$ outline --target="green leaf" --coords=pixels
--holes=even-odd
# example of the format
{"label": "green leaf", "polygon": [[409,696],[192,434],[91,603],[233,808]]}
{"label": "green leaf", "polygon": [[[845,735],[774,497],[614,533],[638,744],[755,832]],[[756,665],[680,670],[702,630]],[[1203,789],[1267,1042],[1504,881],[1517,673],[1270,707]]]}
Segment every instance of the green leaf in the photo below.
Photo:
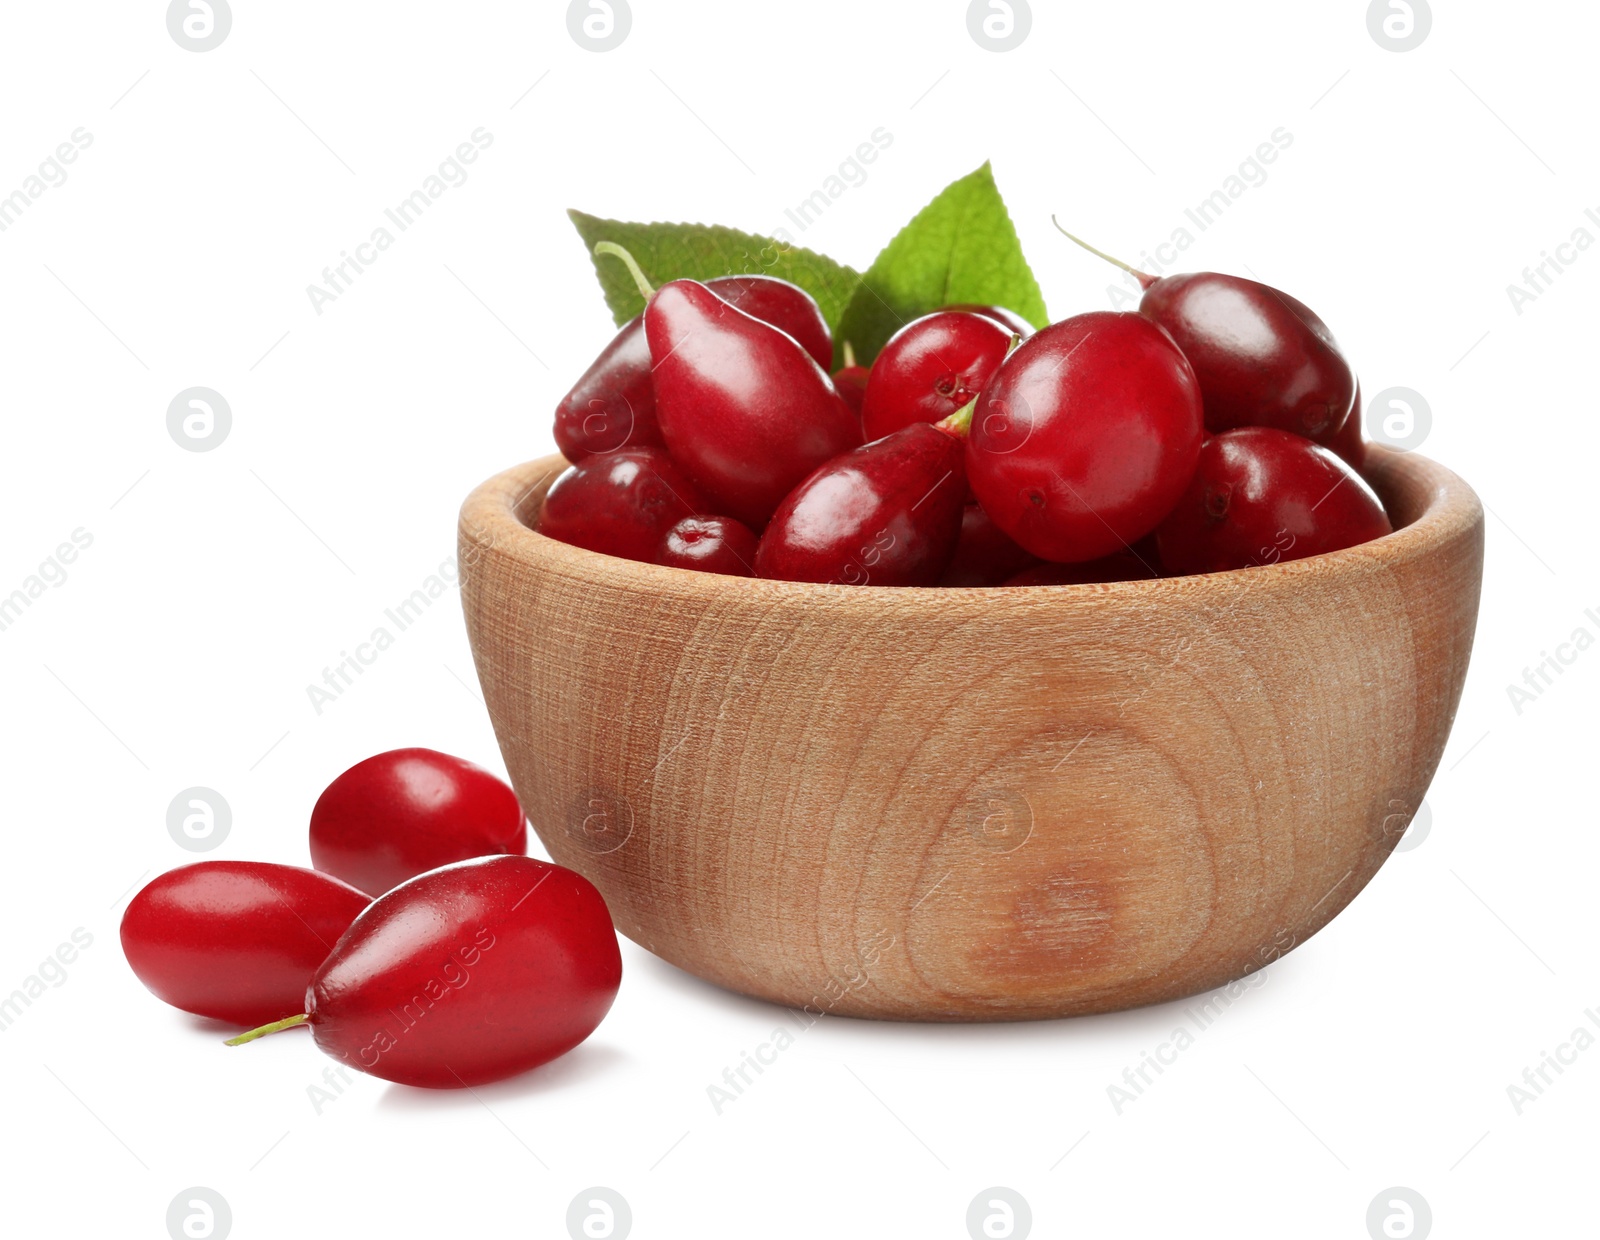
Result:
{"label": "green leaf", "polygon": [[952,183],[915,216],[876,258],[849,304],[836,331],[836,339],[849,341],[863,364],[871,363],[889,337],[905,323],[952,303],[994,304],[1013,310],[1038,328],[1050,322],[1039,286],[1023,254],[1017,235],[987,162],[977,171]]}
{"label": "green leaf", "polygon": [[654,286],[679,278],[703,280],[731,274],[766,274],[787,280],[808,291],[816,300],[830,328],[836,326],[860,279],[859,273],[823,255],[773,239],[717,225],[624,222],[596,217],[571,209],[569,215],[592,257],[603,293],[618,326],[643,311],[644,301],[622,262],[612,257],[593,258],[594,245],[609,240],[630,251]]}

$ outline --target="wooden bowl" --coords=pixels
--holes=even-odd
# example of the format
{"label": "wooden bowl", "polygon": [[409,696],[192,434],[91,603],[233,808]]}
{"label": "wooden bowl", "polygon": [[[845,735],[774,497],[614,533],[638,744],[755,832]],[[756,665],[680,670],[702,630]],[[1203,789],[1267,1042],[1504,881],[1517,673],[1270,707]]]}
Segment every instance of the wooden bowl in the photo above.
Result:
{"label": "wooden bowl", "polygon": [[1392,849],[1433,777],[1459,701],[1476,623],[1483,548],[1483,510],[1467,484],[1426,458],[1373,448],[1367,472],[1400,529],[1384,539],[1334,554],[1222,574],[1109,585],[957,590],[858,588],[735,579],[619,560],[550,540],[530,528],[561,457],[531,462],[489,480],[467,498],[459,526],[465,615],[488,708],[518,796],[552,857],[596,882],[623,933],[671,963],[734,991],[831,1014],[914,1020],[1008,1020],[1100,1012],[1189,996],[1251,973],[1305,940],[1355,897]]}

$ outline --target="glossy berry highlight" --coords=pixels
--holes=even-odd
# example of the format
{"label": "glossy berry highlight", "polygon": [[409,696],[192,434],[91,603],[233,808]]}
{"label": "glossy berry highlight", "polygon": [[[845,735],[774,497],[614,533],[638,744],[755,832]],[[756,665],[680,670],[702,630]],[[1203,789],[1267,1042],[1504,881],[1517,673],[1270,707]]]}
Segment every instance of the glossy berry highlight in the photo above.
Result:
{"label": "glossy berry highlight", "polygon": [[690,280],[675,280],[660,288],[645,312],[646,333],[655,363],[654,379],[659,421],[671,454],[714,502],[707,510],[733,516],[753,528],[761,528],[786,494],[816,468],[862,441],[859,422],[836,392],[829,374],[790,336],[726,303],[704,285]]}
{"label": "glossy berry highlight", "polygon": [[709,502],[685,469],[662,449],[626,448],[589,458],[561,473],[542,501],[537,529],[540,534],[587,549],[632,560],[653,561],[666,530],[687,516],[711,510]]}
{"label": "glossy berry highlight", "polygon": [[310,978],[371,899],[335,877],[303,868],[247,861],[208,861],[184,866],[161,875],[138,891],[122,917],[120,935],[124,954],[137,978],[159,999],[186,1012],[239,1026],[252,1026],[300,1009]]}
{"label": "glossy berry highlight", "polygon": [[844,585],[933,586],[949,563],[960,531],[964,496],[962,440],[952,431],[919,422],[847,453],[817,470],[783,502],[762,537],[756,556],[756,574],[764,578]]}
{"label": "glossy berry highlight", "polygon": [[1092,312],[1070,318],[1038,332],[1009,355],[976,403],[966,455],[968,479],[977,499],[1010,539],[1042,559],[1070,563],[1099,559],[1149,534],[1183,494],[1198,462],[1203,425],[1199,387],[1190,364],[1165,333],[1145,317],[1132,313]]}
{"label": "glossy berry highlight", "polygon": [[232,1046],[300,1024],[309,1025],[320,1049],[353,1068],[396,1083],[432,1088],[467,1088],[517,1075],[566,1053],[589,1036],[608,1012],[621,982],[621,958],[611,917],[597,889],[576,872],[531,858],[503,856],[459,863],[414,878],[371,904],[315,972],[299,1006],[270,1024],[229,1041]]}
{"label": "glossy berry highlight", "polygon": [[558,405],[555,416],[554,436],[558,449],[567,460],[575,464],[592,455],[610,453],[625,447],[661,447],[664,443],[656,418],[654,389],[651,380],[652,365],[641,314],[624,325]]}
{"label": "glossy berry highlight", "polygon": [[310,821],[310,851],[316,868],[376,897],[414,876],[450,863],[493,854],[523,854],[527,847],[525,818],[513,788],[486,770],[465,760],[427,748],[404,748],[381,753],[355,764],[330,783],[314,805]]}
{"label": "glossy berry highlight", "polygon": [[866,387],[861,412],[864,435],[870,442],[916,422],[936,423],[948,417],[975,399],[1005,358],[1014,334],[991,318],[968,312],[944,311],[913,320],[894,334],[875,360]]}
{"label": "glossy berry highlight", "polygon": [[1338,455],[1301,437],[1271,428],[1241,428],[1208,439],[1189,489],[1157,531],[1161,562],[1175,574],[1209,573],[1272,564],[1340,550],[1390,534],[1392,526],[1373,489]]}
{"label": "glossy berry highlight", "polygon": [[657,559],[660,565],[731,576],[753,576],[758,537],[748,527],[731,518],[710,516],[685,518],[667,532]]}
{"label": "glossy berry highlight", "polygon": [[1170,335],[1194,368],[1202,393],[1207,431],[1214,433],[1246,426],[1274,427],[1328,444],[1339,434],[1350,416],[1356,385],[1355,375],[1328,326],[1304,304],[1288,294],[1256,281],[1210,271],[1157,277],[1135,269],[1065,231],[1057,221],[1056,227],[1075,243],[1133,275],[1144,291],[1139,310]]}

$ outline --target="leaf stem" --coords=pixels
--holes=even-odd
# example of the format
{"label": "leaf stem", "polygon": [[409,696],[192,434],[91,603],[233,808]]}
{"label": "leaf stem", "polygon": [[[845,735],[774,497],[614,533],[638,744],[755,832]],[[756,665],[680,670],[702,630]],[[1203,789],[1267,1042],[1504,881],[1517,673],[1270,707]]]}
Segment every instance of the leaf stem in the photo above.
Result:
{"label": "leaf stem", "polygon": [[310,1019],[309,1014],[303,1013],[264,1025],[225,1041],[224,1045],[231,1046],[242,1045],[267,1035],[306,1023]]}
{"label": "leaf stem", "polygon": [[594,246],[595,257],[608,256],[616,257],[623,262],[633,279],[642,297],[648,303],[654,296],[655,292],[633,255],[625,248],[611,241],[601,241]]}
{"label": "leaf stem", "polygon": [[1102,251],[1068,231],[1060,225],[1056,217],[1052,215],[1052,223],[1060,232],[1082,248],[1130,274],[1138,280],[1142,289],[1148,290],[1156,281],[1155,277],[1134,268],[1130,265]]}

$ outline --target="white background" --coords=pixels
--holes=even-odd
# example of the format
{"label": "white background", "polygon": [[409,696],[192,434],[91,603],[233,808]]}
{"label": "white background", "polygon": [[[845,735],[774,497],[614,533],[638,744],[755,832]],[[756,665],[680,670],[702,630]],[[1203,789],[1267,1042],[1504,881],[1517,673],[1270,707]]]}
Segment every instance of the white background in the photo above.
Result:
{"label": "white background", "polygon": [[[180,50],[155,1],[7,5],[0,37],[0,195],[18,187],[80,125],[93,145],[0,236],[1,595],[18,587],[80,526],[94,543],[0,638],[9,861],[0,915],[0,995],[18,985],[79,926],[94,943],[0,1038],[8,1222],[19,1235],[160,1237],[175,1193],[207,1185],[231,1203],[235,1237],[468,1234],[561,1236],[574,1194],[604,1184],[631,1202],[635,1237],[965,1236],[968,1202],[996,1184],[1029,1200],[1036,1235],[1366,1236],[1368,1203],[1393,1185],[1425,1196],[1439,1237],[1590,1235],[1600,1048],[1587,1051],[1518,1115],[1506,1090],[1600,1008],[1594,933],[1596,653],[1587,652],[1519,715],[1506,688],[1600,607],[1594,544],[1596,250],[1518,315],[1505,288],[1600,208],[1592,82],[1600,9],[1582,4],[1437,3],[1431,35],[1404,55],[1377,46],[1360,1],[1044,5],[1020,49],[995,55],[968,37],[963,3],[635,1],[631,35],[604,55],[577,46],[560,3],[400,4],[235,0],[232,34],[213,52]],[[471,1094],[422,1092],[359,1077],[318,1114],[306,1094],[329,1064],[300,1033],[229,1051],[217,1030],[158,1004],[131,975],[116,943],[119,914],[139,881],[193,859],[166,834],[166,805],[191,784],[217,788],[233,807],[233,832],[211,856],[307,864],[306,815],[323,784],[361,756],[400,745],[432,745],[501,769],[453,591],[320,716],[305,689],[453,554],[456,507],[485,475],[550,450],[550,410],[612,329],[565,209],[773,229],[880,125],[894,144],[800,241],[859,266],[941,186],[990,158],[1055,316],[1104,306],[1112,272],[1052,232],[1052,211],[1106,248],[1137,259],[1281,126],[1293,144],[1186,256],[1185,267],[1253,273],[1313,304],[1355,360],[1367,389],[1414,387],[1435,413],[1425,451],[1468,478],[1489,506],[1487,579],[1474,663],[1452,739],[1428,798],[1433,826],[1320,935],[1272,968],[1121,1115],[1106,1090],[1183,1021],[1178,1006],[1015,1027],[916,1027],[826,1019],[719,1116],[706,1088],[780,1023],[779,1010],[707,987],[625,942],[625,986],[590,1042],[544,1071]],[[305,290],[481,125],[494,143],[446,196],[320,317]],[[200,384],[232,404],[232,434],[213,452],[183,452],[165,430],[168,401]]]}

